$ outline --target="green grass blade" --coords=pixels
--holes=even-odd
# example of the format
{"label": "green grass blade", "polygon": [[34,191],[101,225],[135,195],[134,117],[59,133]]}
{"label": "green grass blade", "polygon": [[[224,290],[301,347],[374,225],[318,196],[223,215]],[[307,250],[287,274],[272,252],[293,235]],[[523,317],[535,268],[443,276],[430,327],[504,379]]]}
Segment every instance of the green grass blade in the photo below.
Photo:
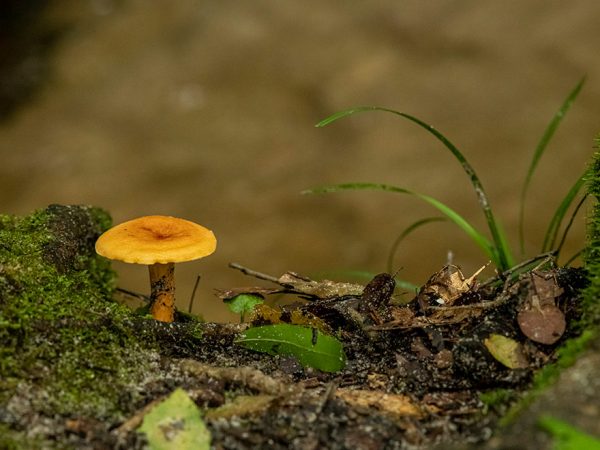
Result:
{"label": "green grass blade", "polygon": [[391,247],[388,255],[387,264],[387,269],[388,273],[393,273],[393,260],[397,250],[401,242],[410,234],[417,229],[426,224],[434,222],[444,221],[447,219],[444,217],[428,217],[419,220],[413,223],[403,230],[401,234],[396,238]]}
{"label": "green grass blade", "polygon": [[455,145],[441,133],[432,126],[411,115],[390,109],[381,107],[371,106],[365,106],[347,109],[334,114],[323,120],[315,126],[322,127],[343,118],[358,113],[370,111],[379,111],[388,112],[404,118],[418,125],[434,136],[437,139],[449,150],[459,162],[468,176],[475,191],[481,208],[485,216],[494,243],[497,256],[494,260],[495,265],[501,270],[505,270],[515,264],[505,235],[500,229],[492,211],[488,197],[478,176],[469,162]]}
{"label": "green grass blade", "polygon": [[496,249],[488,239],[479,232],[458,213],[435,198],[399,187],[384,184],[368,183],[346,183],[342,184],[321,187],[307,190],[302,192],[304,194],[318,194],[338,192],[350,190],[372,190],[393,192],[411,195],[421,199],[437,209],[463,230],[486,254],[496,266],[500,267],[500,257]]}
{"label": "green grass blade", "polygon": [[567,211],[582,187],[585,183],[588,173],[587,169],[578,179],[568,192],[562,201],[559,205],[552,218],[547,229],[542,246],[542,253],[549,251],[555,247],[556,240],[561,223]]}
{"label": "green grass blade", "polygon": [[555,442],[552,448],[556,450],[600,450],[600,439],[588,434],[564,421],[550,416],[541,416],[538,421],[539,426],[549,432],[553,437]]}
{"label": "green grass blade", "polygon": [[524,221],[525,203],[526,197],[531,180],[538,163],[548,144],[562,120],[581,90],[585,82],[584,76],[566,98],[559,109],[554,116],[543,134],[535,149],[522,189],[520,197],[519,226],[519,241],[520,251],[522,255],[525,253],[524,246]]}
{"label": "green grass blade", "polygon": [[560,253],[576,216],[587,198],[588,194],[586,193],[577,204],[563,233],[559,244],[558,244],[556,252],[556,259],[558,260]]}
{"label": "green grass blade", "polygon": [[581,249],[575,253],[569,258],[567,260],[564,264],[565,267],[569,267],[584,251],[585,249],[581,248],[583,249]]}

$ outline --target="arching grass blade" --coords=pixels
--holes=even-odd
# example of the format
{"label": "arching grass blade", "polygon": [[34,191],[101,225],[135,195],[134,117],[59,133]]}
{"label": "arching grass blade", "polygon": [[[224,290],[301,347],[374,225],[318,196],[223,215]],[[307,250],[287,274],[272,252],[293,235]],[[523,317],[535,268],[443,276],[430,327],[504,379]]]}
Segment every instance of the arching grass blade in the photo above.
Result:
{"label": "arching grass blade", "polygon": [[421,199],[437,209],[457,225],[481,248],[497,267],[500,267],[500,256],[497,250],[487,238],[478,231],[459,214],[455,211],[441,202],[434,198],[429,196],[398,187],[384,184],[368,183],[345,183],[341,184],[321,187],[308,190],[301,192],[304,194],[318,194],[338,192],[350,190],[372,190],[392,192],[411,195]]}
{"label": "arching grass blade", "polygon": [[394,270],[393,265],[393,260],[396,252],[401,242],[410,234],[417,229],[426,224],[434,222],[444,221],[447,219],[443,217],[428,217],[419,220],[413,223],[403,230],[401,234],[395,239],[391,247],[388,255],[387,264],[387,269],[388,273],[393,273]]}
{"label": "arching grass blade", "polygon": [[469,162],[455,145],[441,133],[432,126],[411,115],[390,109],[376,106],[365,106],[347,109],[334,114],[323,120],[316,125],[318,127],[323,127],[342,118],[358,113],[370,111],[379,111],[388,112],[397,115],[415,123],[430,133],[444,145],[455,157],[460,163],[470,179],[478,199],[481,208],[485,216],[494,244],[497,257],[493,259],[495,265],[501,270],[505,270],[514,264],[513,258],[505,236],[494,217],[488,197],[478,176]]}
{"label": "arching grass blade", "polygon": [[556,255],[557,261],[568,234],[576,216],[587,198],[588,194],[586,193],[578,203],[575,208],[565,229],[562,235],[560,242],[557,247]]}
{"label": "arching grass blade", "polygon": [[538,163],[548,144],[562,120],[581,90],[585,82],[584,76],[575,87],[568,95],[559,109],[556,113],[546,129],[536,147],[523,185],[520,197],[519,224],[519,246],[521,255],[525,254],[524,243],[524,223],[525,203],[526,197],[531,180]]}
{"label": "arching grass blade", "polygon": [[569,258],[564,264],[564,266],[570,266],[572,262],[576,260],[584,251],[584,249],[581,249],[578,251]]}

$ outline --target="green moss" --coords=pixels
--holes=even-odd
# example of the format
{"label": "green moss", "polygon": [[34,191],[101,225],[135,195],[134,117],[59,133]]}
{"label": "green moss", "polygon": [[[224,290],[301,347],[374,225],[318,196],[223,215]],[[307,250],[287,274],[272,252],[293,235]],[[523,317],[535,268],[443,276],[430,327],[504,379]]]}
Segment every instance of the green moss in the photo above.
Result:
{"label": "green moss", "polygon": [[[501,426],[510,423],[548,387],[557,380],[562,370],[571,366],[576,362],[578,357],[587,349],[591,341],[598,338],[600,331],[598,326],[600,322],[600,152],[596,152],[591,163],[589,176],[587,182],[587,189],[589,196],[593,198],[594,203],[591,213],[588,218],[588,233],[584,261],[589,283],[582,293],[582,303],[581,318],[576,327],[580,331],[580,335],[569,340],[557,351],[555,363],[544,366],[534,377],[531,388],[524,394],[517,404],[513,405],[503,417],[501,421]],[[489,399],[497,399],[495,395],[490,395]],[[595,141],[600,144],[600,137]]]}
{"label": "green moss", "polygon": [[590,342],[597,337],[596,331],[592,329],[587,329],[579,336],[569,340],[557,351],[557,359],[555,363],[547,365],[535,374],[531,387],[520,399],[518,403],[514,404],[502,418],[500,422],[501,427],[507,425],[513,422],[521,412],[531,404],[547,388],[556,382],[561,372],[566,368],[570,367],[576,362],[578,357],[587,349]]}
{"label": "green moss", "polygon": [[42,448],[50,448],[52,444],[39,439],[28,437],[25,432],[16,431],[10,428],[8,425],[0,423],[0,449],[5,450],[35,449]]}
{"label": "green moss", "polygon": [[[125,413],[120,405],[131,404],[138,390],[132,388],[145,378],[154,360],[154,341],[140,342],[132,331],[130,310],[111,299],[116,280],[106,260],[95,255],[94,241],[110,224],[110,218],[103,210],[89,207],[52,205],[27,217],[0,216],[0,360],[0,417],[8,419],[12,432],[17,433],[26,426],[27,419],[19,414],[25,406],[30,413],[52,416],[77,414],[102,419],[117,419]],[[25,444],[20,448],[35,448]]]}
{"label": "green moss", "polygon": [[501,389],[503,388],[480,393],[479,396],[480,400],[485,404],[486,408],[492,408],[503,407],[514,399],[516,395],[515,391],[510,389]]}
{"label": "green moss", "polygon": [[[590,284],[585,290],[583,295],[584,317],[584,326],[597,326],[600,322],[600,152],[596,152],[593,158],[587,183],[588,194],[593,198],[594,204],[591,215],[588,218],[588,225],[587,244],[584,256],[585,267],[588,273],[588,277]],[[600,144],[600,136],[596,140],[597,147]]]}

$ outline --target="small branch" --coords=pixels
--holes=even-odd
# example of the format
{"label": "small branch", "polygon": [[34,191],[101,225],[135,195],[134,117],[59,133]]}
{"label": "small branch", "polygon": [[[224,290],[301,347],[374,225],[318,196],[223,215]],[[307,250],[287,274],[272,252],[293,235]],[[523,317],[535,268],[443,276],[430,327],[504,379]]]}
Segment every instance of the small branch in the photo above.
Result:
{"label": "small branch", "polygon": [[243,266],[237,263],[231,262],[233,263],[229,263],[229,267],[240,271],[246,275],[252,276],[256,278],[272,282],[280,285],[279,279],[270,275],[259,272],[253,270]]}
{"label": "small branch", "polygon": [[197,275],[197,278],[193,289],[188,307],[188,314],[191,314],[192,312],[193,305],[195,296],[201,277],[200,275]]}
{"label": "small branch", "polygon": [[428,311],[442,311],[446,312],[463,310],[484,309],[488,309],[497,307],[507,302],[513,296],[507,293],[498,297],[497,299],[485,302],[475,303],[463,305],[453,306],[443,307],[445,306],[430,306],[425,309]]}

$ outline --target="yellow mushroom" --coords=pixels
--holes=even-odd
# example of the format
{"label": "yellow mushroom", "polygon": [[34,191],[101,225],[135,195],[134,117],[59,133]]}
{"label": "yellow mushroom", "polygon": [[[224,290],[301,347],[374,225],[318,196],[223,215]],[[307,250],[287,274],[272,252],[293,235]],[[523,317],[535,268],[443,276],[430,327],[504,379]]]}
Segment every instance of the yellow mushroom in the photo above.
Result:
{"label": "yellow mushroom", "polygon": [[98,254],[110,259],[137,264],[148,265],[151,285],[151,314],[157,321],[173,322],[175,307],[174,263],[196,260],[212,254],[216,248],[216,239],[212,231],[188,220],[167,216],[154,215],[141,217],[120,224],[108,230],[98,238],[95,247]]}

